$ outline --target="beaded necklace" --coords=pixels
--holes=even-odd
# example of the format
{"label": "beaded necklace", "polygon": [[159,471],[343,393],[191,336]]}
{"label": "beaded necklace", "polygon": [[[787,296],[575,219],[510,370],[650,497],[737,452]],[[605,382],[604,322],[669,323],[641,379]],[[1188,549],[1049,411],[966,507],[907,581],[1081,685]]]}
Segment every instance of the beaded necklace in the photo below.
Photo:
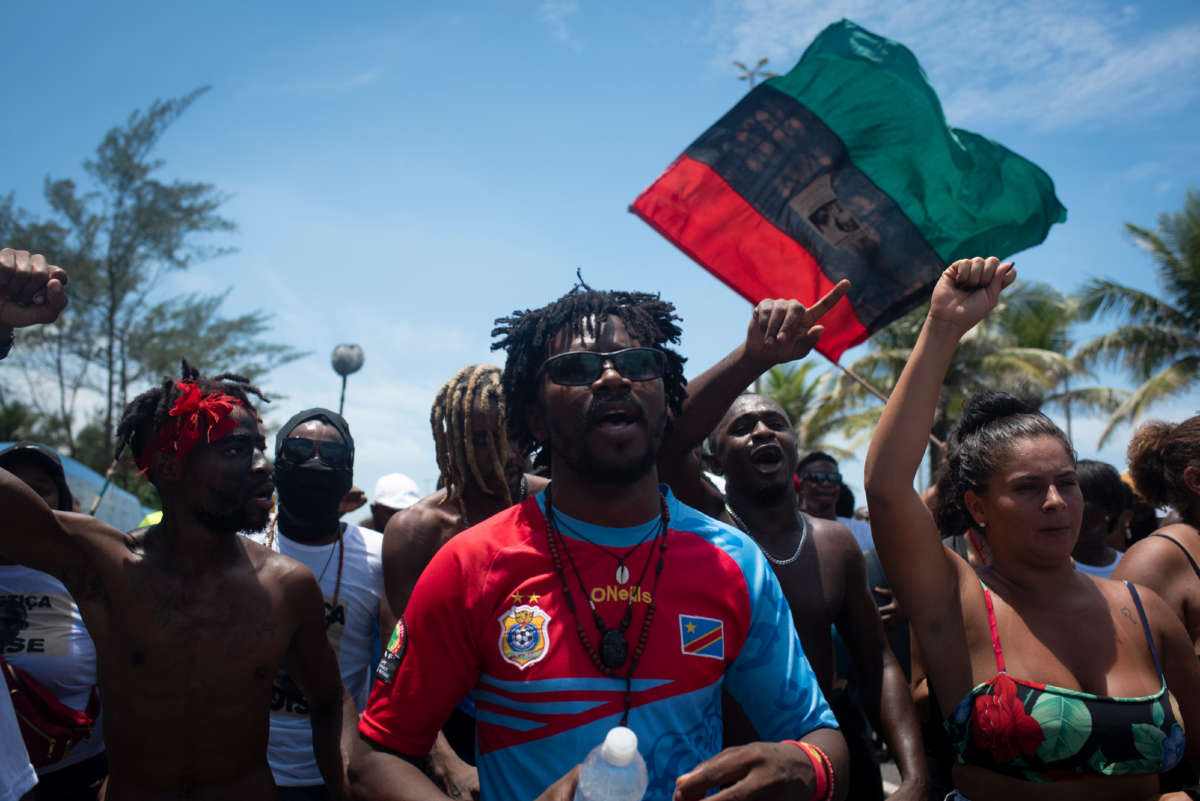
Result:
{"label": "beaded necklace", "polygon": [[[576,631],[585,650],[596,669],[607,677],[620,678],[615,670],[624,664],[628,655],[628,644],[624,636],[631,620],[635,594],[630,592],[625,614],[616,628],[608,628],[596,610],[567,546],[565,538],[554,519],[551,486],[546,487],[546,510],[547,536],[552,562],[563,586],[565,600],[576,624]],[[631,704],[631,693],[632,676],[644,651],[655,612],[658,585],[664,563],[669,512],[665,498],[660,495],[661,509],[661,522],[658,535],[659,551],[651,597],[628,669],[624,675],[625,683],[624,708],[620,725],[627,725]],[[561,540],[561,547],[566,554],[578,581],[581,592],[588,603],[600,637],[600,654],[588,638],[576,609],[559,551],[559,543],[555,540]],[[652,558],[652,553],[648,557],[638,582],[639,591]]]}
{"label": "beaded necklace", "polygon": [[644,537],[622,554],[599,544],[586,536],[562,520],[556,520],[555,524],[559,529],[564,528],[577,538],[591,545],[607,555],[617,560],[617,566],[614,577],[618,584],[623,585],[628,583],[630,576],[629,570],[625,563],[630,556],[648,540],[657,535],[657,526],[650,527]]}

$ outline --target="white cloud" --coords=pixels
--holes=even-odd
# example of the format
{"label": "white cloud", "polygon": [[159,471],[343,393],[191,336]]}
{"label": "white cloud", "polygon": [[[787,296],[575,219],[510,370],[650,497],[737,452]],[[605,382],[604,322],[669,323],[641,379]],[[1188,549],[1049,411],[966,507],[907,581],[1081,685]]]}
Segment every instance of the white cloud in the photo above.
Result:
{"label": "white cloud", "polygon": [[844,16],[885,37],[900,41],[915,52],[942,98],[950,123],[972,129],[981,119],[1022,120],[1039,129],[1062,129],[1085,125],[1136,123],[1137,119],[1183,108],[1200,98],[1200,17],[1179,20],[1169,29],[1148,30],[1141,25],[1136,7],[1113,8],[1098,0],[1063,0],[1053,3],[1025,0],[999,4],[985,0],[836,0],[820,3],[810,0],[736,0],[717,7],[722,41],[721,62],[733,57],[745,61],[767,55],[777,70],[787,70],[822,28]]}
{"label": "white cloud", "polygon": [[383,72],[377,69],[368,69],[348,74],[344,72],[320,75],[311,75],[287,79],[277,84],[263,80],[245,87],[241,92],[252,96],[259,95],[278,95],[308,97],[333,95],[360,89],[374,83],[382,76]]}
{"label": "white cloud", "polygon": [[580,6],[578,0],[542,0],[540,11],[543,21],[547,23],[556,39],[561,43],[577,48],[579,44],[572,35],[568,24],[569,20],[579,12]]}

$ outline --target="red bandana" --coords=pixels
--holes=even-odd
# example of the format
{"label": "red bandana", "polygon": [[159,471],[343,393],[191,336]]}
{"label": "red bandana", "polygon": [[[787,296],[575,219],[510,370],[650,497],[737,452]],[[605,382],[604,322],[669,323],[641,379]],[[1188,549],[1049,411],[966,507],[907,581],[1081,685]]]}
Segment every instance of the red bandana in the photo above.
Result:
{"label": "red bandana", "polygon": [[136,461],[143,473],[147,470],[154,452],[173,453],[180,461],[199,442],[211,443],[224,437],[237,427],[237,422],[229,416],[235,407],[244,406],[242,400],[216,391],[205,396],[196,382],[192,380],[176,382],[176,387],[181,393],[169,413],[173,419],[161,427]]}

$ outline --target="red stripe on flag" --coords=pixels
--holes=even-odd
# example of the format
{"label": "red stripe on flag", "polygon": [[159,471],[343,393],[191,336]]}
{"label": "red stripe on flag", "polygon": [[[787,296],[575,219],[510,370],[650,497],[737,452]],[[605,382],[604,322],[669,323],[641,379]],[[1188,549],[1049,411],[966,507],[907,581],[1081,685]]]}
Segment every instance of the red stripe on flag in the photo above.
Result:
{"label": "red stripe on flag", "polygon": [[693,652],[700,651],[723,638],[723,628],[719,626],[707,633],[685,644],[683,650],[687,652]]}
{"label": "red stripe on flag", "polygon": [[[711,168],[682,154],[631,206],[631,210],[708,271],[755,305],[765,298],[795,298],[809,307],[834,286],[805,248],[765,219]],[[848,298],[844,298],[820,321],[826,329],[815,349],[835,362],[847,349],[865,340],[869,333],[855,315]]]}

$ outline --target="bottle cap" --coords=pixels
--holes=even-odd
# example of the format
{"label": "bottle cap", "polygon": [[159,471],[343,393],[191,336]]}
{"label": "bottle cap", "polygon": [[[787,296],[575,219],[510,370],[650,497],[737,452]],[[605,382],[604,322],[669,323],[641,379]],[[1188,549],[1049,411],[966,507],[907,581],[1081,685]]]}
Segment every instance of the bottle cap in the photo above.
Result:
{"label": "bottle cap", "polygon": [[615,766],[619,767],[631,764],[638,752],[637,734],[629,728],[619,726],[611,729],[606,736],[602,750],[602,754],[606,761]]}

